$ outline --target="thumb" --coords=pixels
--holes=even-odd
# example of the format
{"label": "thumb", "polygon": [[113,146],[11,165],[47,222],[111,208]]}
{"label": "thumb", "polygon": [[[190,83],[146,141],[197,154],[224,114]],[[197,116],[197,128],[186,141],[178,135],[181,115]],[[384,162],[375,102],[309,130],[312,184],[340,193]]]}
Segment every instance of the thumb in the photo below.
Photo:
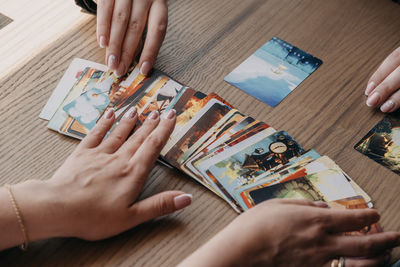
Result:
{"label": "thumb", "polygon": [[142,200],[134,204],[131,208],[132,215],[135,217],[134,220],[137,225],[149,220],[165,215],[184,208],[190,205],[192,201],[193,196],[180,191],[166,191]]}

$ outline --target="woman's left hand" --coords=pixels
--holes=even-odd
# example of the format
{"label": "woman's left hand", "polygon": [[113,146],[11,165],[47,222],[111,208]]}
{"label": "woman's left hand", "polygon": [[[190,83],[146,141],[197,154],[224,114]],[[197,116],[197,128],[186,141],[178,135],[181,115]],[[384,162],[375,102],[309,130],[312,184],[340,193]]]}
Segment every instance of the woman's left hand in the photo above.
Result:
{"label": "woman's left hand", "polygon": [[174,128],[176,117],[174,109],[160,117],[156,111],[150,114],[141,127],[128,137],[137,122],[137,115],[135,110],[130,110],[115,129],[103,140],[116,119],[113,111],[109,110],[51,178],[45,182],[33,181],[15,185],[13,189],[26,223],[32,241],[50,237],[76,237],[88,240],[98,240],[113,236],[151,219],[174,212],[191,204],[191,195],[178,191],[171,191],[160,193],[145,199],[137,201],[144,184],[161,150],[166,143]]}

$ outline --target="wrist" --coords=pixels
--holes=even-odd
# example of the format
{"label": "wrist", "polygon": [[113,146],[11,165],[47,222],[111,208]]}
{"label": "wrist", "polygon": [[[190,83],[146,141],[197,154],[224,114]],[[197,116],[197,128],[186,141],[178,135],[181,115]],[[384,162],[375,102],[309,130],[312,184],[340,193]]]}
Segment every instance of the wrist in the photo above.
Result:
{"label": "wrist", "polygon": [[[205,244],[182,262],[179,267],[189,266],[257,266],[261,262],[255,250],[260,244],[254,244],[254,240],[258,240],[256,239],[252,240],[246,236],[246,230],[236,226],[237,220],[236,220],[221,231]],[[266,261],[262,261],[264,265],[269,266]]]}
{"label": "wrist", "polygon": [[53,185],[47,181],[31,180],[19,184],[13,185],[12,188],[16,201],[24,221],[30,242],[48,238],[66,236],[65,229],[62,223],[62,215],[63,209],[57,195],[57,191]]}

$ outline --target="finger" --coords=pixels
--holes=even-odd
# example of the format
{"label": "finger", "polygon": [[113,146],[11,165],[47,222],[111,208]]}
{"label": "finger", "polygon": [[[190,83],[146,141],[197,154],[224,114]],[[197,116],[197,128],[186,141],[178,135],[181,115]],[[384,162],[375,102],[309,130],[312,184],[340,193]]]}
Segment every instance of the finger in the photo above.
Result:
{"label": "finger", "polygon": [[87,135],[81,142],[78,147],[79,148],[92,148],[96,147],[100,144],[107,133],[111,128],[115,120],[115,116],[114,111],[113,109],[109,109],[106,113],[106,114],[102,116],[95,126]]}
{"label": "finger", "polygon": [[100,146],[102,150],[108,153],[113,153],[119,149],[126,140],[129,135],[136,124],[137,119],[137,115],[136,108],[132,107],[128,112],[126,112],[124,116],[118,125],[104,141]]}
{"label": "finger", "polygon": [[192,203],[193,198],[191,194],[186,194],[180,191],[170,191],[161,193],[140,201],[134,204],[130,209],[131,214],[133,219],[133,224],[131,227],[142,223],[149,220],[171,213],[184,208],[188,206]]}
{"label": "finger", "polygon": [[163,117],[157,127],[144,141],[131,159],[132,164],[141,167],[139,168],[134,168],[135,177],[147,177],[148,174],[153,166],[154,163],[158,157],[162,149],[165,145],[174,129],[176,118],[175,110],[171,110],[164,114],[163,113]]}
{"label": "finger", "polygon": [[384,102],[380,108],[382,112],[392,112],[396,110],[400,105],[400,97],[399,93],[400,85],[400,65],[393,73],[389,75],[387,79],[386,79],[378,86],[376,90],[380,90],[383,86],[382,91],[390,91],[390,95],[388,99]]}
{"label": "finger", "polygon": [[111,22],[114,5],[114,0],[98,0],[97,7],[97,40],[101,48],[105,48],[108,44],[109,39]]}
{"label": "finger", "polygon": [[333,242],[335,242],[335,252],[338,255],[352,257],[371,257],[381,255],[385,253],[385,251],[390,250],[400,245],[400,234],[396,232],[384,232],[382,233],[373,234],[362,236],[338,236],[332,237],[337,240]]}
{"label": "finger", "polygon": [[[380,83],[375,89],[368,97],[366,104],[371,107],[376,107],[380,106],[396,91],[400,88],[400,66],[399,66]],[[386,106],[385,104],[384,110],[388,110],[393,108],[394,107],[393,103],[389,102]]]}
{"label": "finger", "polygon": [[284,204],[291,205],[289,204],[296,205],[310,206],[315,207],[328,208],[329,206],[326,202],[318,201],[314,201],[314,202],[303,199],[273,199],[263,203],[270,203],[275,202],[279,204]]}
{"label": "finger", "polygon": [[390,254],[384,254],[379,256],[371,258],[360,259],[354,258],[345,258],[345,262],[344,266],[349,267],[369,267],[382,266],[386,266],[390,261]]}
{"label": "finger", "polygon": [[150,10],[148,20],[148,31],[143,49],[139,63],[141,74],[148,75],[154,64],[163,41],[165,37],[168,21],[168,8],[166,2],[163,0],[157,0],[153,2]]}
{"label": "finger", "polygon": [[134,4],[132,6],[131,16],[126,31],[125,38],[122,45],[121,60],[115,75],[120,76],[125,74],[131,64],[135,54],[139,51],[138,47],[141,40],[141,37],[146,24],[149,9],[150,5],[148,1],[134,1]]}
{"label": "finger", "polygon": [[311,220],[321,223],[322,227],[326,229],[328,232],[339,233],[345,232],[358,231],[379,221],[380,216],[376,210],[370,209],[348,210],[322,209],[321,208],[317,214],[316,212],[314,217],[310,217]]}
{"label": "finger", "polygon": [[144,141],[157,126],[158,125],[160,120],[158,111],[153,111],[146,119],[142,126],[131,136],[128,139],[120,149],[122,154],[123,153],[127,153],[129,157],[132,157],[140,146]]}
{"label": "finger", "polygon": [[112,70],[116,70],[119,64],[122,43],[125,37],[126,30],[128,22],[130,17],[131,5],[131,0],[117,0],[115,3],[112,18],[109,44],[106,51],[107,66]]}
{"label": "finger", "polygon": [[397,90],[397,91],[393,93],[385,103],[380,107],[381,111],[386,113],[396,111],[400,106],[400,90]]}
{"label": "finger", "polygon": [[399,66],[400,66],[400,47],[399,47],[386,58],[375,73],[371,76],[370,80],[369,80],[367,88],[365,92],[366,95],[370,95],[371,92],[391,73]]}

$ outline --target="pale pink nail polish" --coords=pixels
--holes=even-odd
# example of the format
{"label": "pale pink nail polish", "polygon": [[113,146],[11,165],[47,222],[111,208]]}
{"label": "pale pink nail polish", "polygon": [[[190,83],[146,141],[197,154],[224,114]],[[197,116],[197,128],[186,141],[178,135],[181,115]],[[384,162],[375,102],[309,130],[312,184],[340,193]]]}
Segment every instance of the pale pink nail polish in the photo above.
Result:
{"label": "pale pink nail polish", "polygon": [[129,118],[130,119],[134,118],[137,112],[137,111],[136,107],[132,107],[124,116],[125,118]]}
{"label": "pale pink nail polish", "polygon": [[151,69],[151,66],[149,62],[145,61],[146,62],[143,62],[140,69],[140,73],[146,76],[148,75]]}
{"label": "pale pink nail polish", "polygon": [[154,120],[158,118],[159,114],[159,112],[157,111],[152,111],[148,118],[149,119],[150,119]]}
{"label": "pale pink nail polish", "polygon": [[115,70],[117,67],[117,60],[115,56],[114,55],[110,55],[108,58],[108,68]]}
{"label": "pale pink nail polish", "polygon": [[115,109],[111,108],[107,111],[105,118],[107,119],[111,119],[114,115],[114,110]]}
{"label": "pale pink nail polish", "polygon": [[99,44],[101,48],[106,48],[107,46],[107,44],[105,36],[100,36],[99,40]]}
{"label": "pale pink nail polish", "polygon": [[390,100],[387,101],[382,105],[380,109],[381,109],[382,112],[390,112],[394,109],[395,105],[394,101]]}
{"label": "pale pink nail polish", "polygon": [[370,82],[367,87],[365,91],[365,95],[368,96],[375,88],[376,87],[374,82]]}
{"label": "pale pink nail polish", "polygon": [[173,109],[172,109],[168,111],[166,118],[169,119],[173,119],[175,117],[176,113],[177,112]]}
{"label": "pale pink nail polish", "polygon": [[188,206],[192,203],[193,197],[191,194],[183,194],[174,198],[174,204],[176,209],[178,210],[184,208]]}
{"label": "pale pink nail polish", "polygon": [[366,102],[367,106],[372,107],[374,107],[379,103],[380,99],[380,94],[376,92],[373,93],[373,94],[369,96]]}

